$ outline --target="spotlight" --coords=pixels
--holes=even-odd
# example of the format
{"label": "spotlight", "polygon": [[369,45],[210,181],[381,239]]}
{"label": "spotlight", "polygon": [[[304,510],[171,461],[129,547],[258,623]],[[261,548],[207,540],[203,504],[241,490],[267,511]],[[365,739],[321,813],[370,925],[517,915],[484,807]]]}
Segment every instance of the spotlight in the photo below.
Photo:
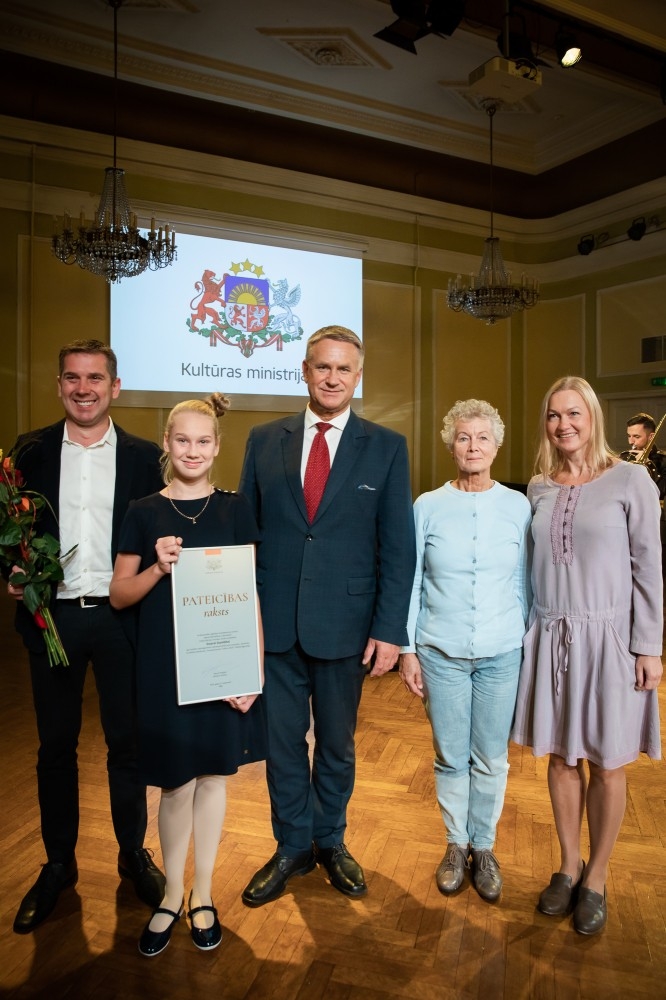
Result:
{"label": "spotlight", "polygon": [[595,240],[593,235],[589,235],[582,237],[577,246],[578,253],[584,256],[588,255],[593,251],[595,244]]}
{"label": "spotlight", "polygon": [[560,28],[555,39],[555,45],[557,57],[560,65],[566,68],[572,67],[580,61],[582,54],[580,47],[576,38],[571,32]]}
{"label": "spotlight", "polygon": [[414,54],[418,54],[414,42],[426,36],[430,31],[426,19],[426,12],[427,4],[426,0],[392,0],[391,9],[399,18],[387,27],[376,33],[374,37],[387,42]]}
{"label": "spotlight", "polygon": [[642,239],[646,232],[647,225],[643,216],[642,218],[635,219],[627,231],[627,235],[630,240],[638,242]]}
{"label": "spotlight", "polygon": [[414,42],[426,36],[429,32],[427,25],[423,26],[406,19],[399,19],[387,27],[374,34],[374,37],[387,42],[414,54],[418,54]]}
{"label": "spotlight", "polygon": [[439,35],[450,36],[455,32],[465,14],[465,0],[433,0],[428,4],[427,18],[432,32]]}

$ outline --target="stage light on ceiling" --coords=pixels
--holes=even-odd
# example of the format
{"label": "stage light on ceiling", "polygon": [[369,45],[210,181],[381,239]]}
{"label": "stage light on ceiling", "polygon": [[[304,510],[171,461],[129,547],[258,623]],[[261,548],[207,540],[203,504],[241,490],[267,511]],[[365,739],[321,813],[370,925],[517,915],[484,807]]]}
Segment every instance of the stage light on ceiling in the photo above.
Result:
{"label": "stage light on ceiling", "polygon": [[637,242],[641,240],[646,233],[647,225],[644,217],[635,219],[627,231],[627,235],[630,240]]}
{"label": "stage light on ceiling", "polygon": [[557,57],[559,64],[566,68],[572,67],[578,63],[582,56],[582,52],[577,40],[573,33],[560,27],[555,39],[555,45]]}
{"label": "stage light on ceiling", "polygon": [[451,36],[458,27],[465,14],[465,5],[464,0],[433,0],[428,6],[427,17],[432,33],[447,36]]}
{"label": "stage light on ceiling", "polygon": [[429,32],[429,28],[407,19],[399,19],[375,34],[374,37],[387,42],[413,54],[418,54],[414,42],[426,36]]}
{"label": "stage light on ceiling", "polygon": [[423,0],[394,0],[390,6],[399,19],[375,34],[374,37],[387,42],[413,54],[417,54],[415,43],[430,33],[449,37],[455,31],[464,15],[464,0],[432,0],[428,3]]}

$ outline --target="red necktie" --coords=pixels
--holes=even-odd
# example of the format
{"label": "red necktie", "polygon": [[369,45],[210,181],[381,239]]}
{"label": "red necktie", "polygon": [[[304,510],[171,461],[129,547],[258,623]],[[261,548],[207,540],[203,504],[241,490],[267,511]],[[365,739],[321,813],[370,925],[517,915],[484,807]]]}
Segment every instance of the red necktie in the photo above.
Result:
{"label": "red necktie", "polygon": [[331,428],[332,424],[323,422],[316,423],[317,433],[313,441],[308,458],[304,479],[304,496],[309,522],[312,523],[314,519],[323,494],[330,469],[330,454],[325,438],[326,431]]}

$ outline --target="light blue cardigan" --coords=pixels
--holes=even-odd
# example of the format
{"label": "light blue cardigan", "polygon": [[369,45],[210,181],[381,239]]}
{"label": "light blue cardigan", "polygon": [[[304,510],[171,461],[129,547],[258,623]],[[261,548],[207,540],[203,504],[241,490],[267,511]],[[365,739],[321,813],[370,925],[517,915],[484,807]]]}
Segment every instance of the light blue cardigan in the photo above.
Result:
{"label": "light blue cardigan", "polygon": [[422,494],[414,504],[417,552],[417,561],[408,620],[409,643],[401,652],[415,652],[416,644],[433,646],[451,657],[473,659],[498,655],[521,646],[531,600],[528,559],[528,535],[531,517],[530,505],[522,493],[496,483],[488,490],[476,493],[460,491],[448,483],[436,490]]}

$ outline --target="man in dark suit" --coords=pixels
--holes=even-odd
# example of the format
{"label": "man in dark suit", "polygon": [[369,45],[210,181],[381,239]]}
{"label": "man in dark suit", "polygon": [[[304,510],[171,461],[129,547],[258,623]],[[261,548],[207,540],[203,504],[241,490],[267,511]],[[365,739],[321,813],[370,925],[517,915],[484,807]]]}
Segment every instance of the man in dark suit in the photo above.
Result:
{"label": "man in dark suit", "polygon": [[[354,415],[349,405],[362,374],[363,344],[352,331],[333,325],[320,330],[309,339],[302,373],[311,399],[304,413],[254,428],[249,437],[239,488],[251,501],[262,533],[257,555],[257,575],[265,638],[265,698],[269,735],[267,774],[277,852],[254,876],[241,896],[247,906],[260,906],[278,897],[292,875],[306,875],[318,862],[326,868],[333,887],[354,898],[367,892],[363,871],[344,845],[347,806],[353,790],[355,767],[354,734],[364,675],[381,676],[393,667],[404,639],[415,564],[414,530],[406,442],[401,435]],[[306,737],[310,724],[310,702],[314,721],[315,746],[311,770]],[[331,467],[327,478],[315,469],[320,458]]]}
{"label": "man in dark suit", "polygon": [[42,836],[47,859],[37,880],[22,901],[13,925],[16,933],[29,933],[51,913],[62,890],[78,881],[75,855],[79,821],[77,747],[81,725],[82,692],[88,663],[92,662],[100,706],[100,715],[108,750],[107,764],[112,818],[119,849],[118,874],[132,879],[137,895],[153,909],[161,904],[165,879],[143,845],[147,822],[146,789],[138,780],[136,767],[132,616],[112,610],[107,594],[117,547],[119,526],[130,502],[162,488],[158,446],[127,433],[110,420],[109,409],[120,390],[115,353],[105,344],[93,340],[77,341],[60,349],[58,391],[65,410],[65,420],[19,437],[11,452],[28,488],[44,495],[50,504],[43,509],[37,529],[59,539],[62,553],[73,552],[63,560],[65,579],[54,591],[50,608],[70,665],[50,667],[42,634],[20,599],[22,588],[9,585],[9,592],[18,599],[16,625],[28,650],[39,741],[37,774]]}

